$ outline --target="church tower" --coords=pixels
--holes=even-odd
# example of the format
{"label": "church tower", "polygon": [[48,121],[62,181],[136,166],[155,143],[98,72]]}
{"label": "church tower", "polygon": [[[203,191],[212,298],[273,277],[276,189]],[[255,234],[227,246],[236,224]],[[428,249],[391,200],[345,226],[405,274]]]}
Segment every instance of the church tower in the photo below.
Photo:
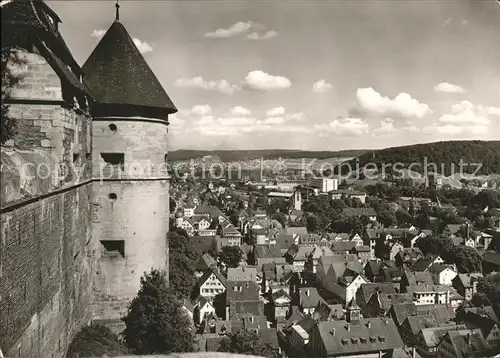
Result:
{"label": "church tower", "polygon": [[93,222],[92,233],[96,246],[94,251],[98,259],[94,280],[95,299],[92,318],[96,321],[117,322],[125,314],[130,300],[136,296],[139,289],[141,275],[153,268],[168,271],[169,183],[166,163],[167,153],[168,115],[178,111],[120,21],[119,14],[119,3],[116,7],[116,18],[83,66],[84,82],[97,101],[92,109],[93,123],[92,163],[95,182],[93,189]]}

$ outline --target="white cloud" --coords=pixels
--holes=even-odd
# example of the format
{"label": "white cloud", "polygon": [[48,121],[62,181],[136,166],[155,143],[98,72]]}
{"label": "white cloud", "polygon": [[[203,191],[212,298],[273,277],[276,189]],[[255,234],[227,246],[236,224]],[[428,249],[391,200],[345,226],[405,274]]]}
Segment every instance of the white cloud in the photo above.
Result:
{"label": "white cloud", "polygon": [[291,87],[291,82],[288,78],[280,76],[274,76],[259,70],[249,72],[245,79],[243,83],[250,88],[255,90],[268,91],[284,89]]}
{"label": "white cloud", "polygon": [[196,125],[203,126],[209,126],[215,124],[215,120],[213,116],[202,116],[197,122],[196,120]]}
{"label": "white cloud", "polygon": [[102,29],[94,29],[91,35],[93,37],[99,38],[103,37],[106,32],[106,30]]}
{"label": "white cloud", "polygon": [[212,38],[227,38],[239,36],[246,34],[248,39],[255,40],[263,40],[272,38],[278,35],[275,30],[270,30],[266,31],[264,26],[260,24],[249,21],[244,22],[240,21],[235,23],[228,28],[219,28],[212,32],[205,33],[205,37]]}
{"label": "white cloud", "polygon": [[225,126],[237,126],[250,125],[256,122],[256,118],[242,117],[221,117],[217,119],[217,123],[220,125]]}
{"label": "white cloud", "polygon": [[290,121],[302,121],[305,117],[303,112],[299,112],[288,114],[283,106],[272,108],[266,111],[266,115],[267,119],[266,119],[261,123],[272,124],[281,124]]}
{"label": "white cloud", "polygon": [[484,115],[494,117],[500,117],[500,107],[485,106],[479,105],[478,104],[477,109],[478,111]]}
{"label": "white cloud", "polygon": [[332,85],[324,80],[319,80],[313,84],[313,92],[319,93],[328,91],[329,90],[333,87]]}
{"label": "white cloud", "polygon": [[142,54],[150,52],[154,51],[153,50],[152,46],[146,42],[141,40],[137,38],[133,38],[133,41],[136,46],[140,52]]}
{"label": "white cloud", "polygon": [[396,130],[395,126],[394,125],[394,121],[391,119],[385,119],[383,120],[382,120],[379,127],[373,130],[373,134],[376,136],[387,136],[395,134]]}
{"label": "white cloud", "polygon": [[434,87],[434,91],[436,92],[455,93],[465,93],[466,91],[463,87],[453,84],[445,82],[440,83]]}
{"label": "white cloud", "polygon": [[185,120],[179,117],[177,113],[174,114],[169,116],[168,120],[169,122],[169,127],[173,128],[174,129],[181,129],[185,124]]}
{"label": "white cloud", "polygon": [[252,27],[252,22],[247,22],[239,21],[232,25],[228,28],[221,28],[214,30],[216,31],[206,33],[204,37],[215,38],[226,38],[236,36],[249,31]]}
{"label": "white cloud", "polygon": [[447,19],[441,24],[441,26],[445,26],[451,23],[452,22],[452,18],[451,17]]}
{"label": "white cloud", "polygon": [[281,124],[285,122],[286,120],[286,118],[281,116],[274,116],[276,117],[272,117],[266,118],[263,122],[263,123],[268,124]]}
{"label": "white cloud", "polygon": [[491,122],[487,117],[488,113],[484,111],[484,107],[480,106],[476,107],[471,102],[467,101],[462,101],[461,103],[453,105],[452,108],[451,113],[442,115],[438,120],[440,122],[445,124],[462,125],[466,124],[487,125]]}
{"label": "white cloud", "polygon": [[305,119],[304,113],[302,112],[298,112],[287,115],[287,118],[291,120],[301,121]]}
{"label": "white cloud", "polygon": [[376,115],[398,116],[422,118],[431,112],[431,111],[428,105],[424,104],[413,98],[407,93],[400,93],[393,99],[381,95],[372,88],[359,88],[357,91],[357,99],[359,104],[364,111],[368,111]]}
{"label": "white cloud", "polygon": [[270,30],[262,34],[260,34],[257,32],[253,32],[247,35],[248,38],[252,40],[262,40],[272,38],[276,36],[277,36],[277,32],[273,30]]}
{"label": "white cloud", "polygon": [[236,91],[240,89],[239,87],[230,83],[226,80],[206,80],[199,76],[189,79],[177,79],[174,84],[176,87],[185,88],[195,88],[207,90],[217,91],[226,94],[232,94]]}
{"label": "white cloud", "polygon": [[[148,43],[137,38],[133,38],[133,41],[136,46],[140,52],[142,54],[146,53],[151,52],[153,51],[153,47],[149,44]],[[94,29],[92,33],[91,32],[91,36],[97,38],[101,38],[105,35],[106,31],[107,30],[101,29]]]}
{"label": "white cloud", "polygon": [[200,116],[204,116],[209,115],[212,111],[210,105],[206,104],[202,105],[196,105],[189,109],[182,109],[179,113],[180,116],[193,116],[191,115]]}
{"label": "white cloud", "polygon": [[364,120],[357,118],[346,118],[342,119],[336,119],[327,125],[316,125],[315,127],[317,131],[325,132],[329,132],[336,135],[341,136],[359,136],[368,133],[369,129],[368,124]]}
{"label": "white cloud", "polygon": [[251,113],[252,112],[248,109],[240,106],[235,106],[231,108],[230,113],[234,116],[249,116]]}
{"label": "white cloud", "polygon": [[489,127],[486,125],[469,125],[465,126],[461,125],[449,124],[442,125],[434,124],[425,128],[424,128],[423,132],[428,134],[437,133],[450,136],[455,136],[460,134],[467,135],[481,135],[489,133]]}
{"label": "white cloud", "polygon": [[285,113],[285,108],[283,107],[276,107],[271,109],[270,109],[266,111],[266,116],[271,117],[284,115]]}

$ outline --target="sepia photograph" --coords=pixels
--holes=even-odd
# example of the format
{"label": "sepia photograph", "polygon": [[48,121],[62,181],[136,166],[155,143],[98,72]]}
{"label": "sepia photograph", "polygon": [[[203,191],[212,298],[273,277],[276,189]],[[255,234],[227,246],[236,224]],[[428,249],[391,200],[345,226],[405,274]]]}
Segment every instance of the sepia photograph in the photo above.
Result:
{"label": "sepia photograph", "polygon": [[500,0],[1,0],[0,233],[0,358],[99,358],[103,357],[214,358],[500,358]]}

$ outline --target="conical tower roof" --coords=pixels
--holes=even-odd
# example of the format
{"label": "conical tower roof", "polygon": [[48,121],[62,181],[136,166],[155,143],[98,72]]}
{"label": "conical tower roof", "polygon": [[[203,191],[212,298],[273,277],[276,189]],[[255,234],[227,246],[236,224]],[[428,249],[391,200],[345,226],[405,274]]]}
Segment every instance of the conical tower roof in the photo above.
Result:
{"label": "conical tower roof", "polygon": [[125,105],[155,109],[157,113],[168,114],[177,112],[176,108],[149,66],[125,28],[119,21],[118,8],[117,4],[117,17],[83,66],[84,82],[90,89],[97,102],[104,105]]}

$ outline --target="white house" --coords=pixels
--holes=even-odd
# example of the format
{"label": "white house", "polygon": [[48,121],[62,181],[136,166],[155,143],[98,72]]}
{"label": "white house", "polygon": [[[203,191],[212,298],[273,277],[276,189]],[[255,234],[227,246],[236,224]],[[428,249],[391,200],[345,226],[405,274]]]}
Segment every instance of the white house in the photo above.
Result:
{"label": "white house", "polygon": [[457,272],[456,272],[450,267],[445,265],[439,264],[435,264],[430,266],[428,270],[431,274],[434,284],[441,285],[452,286],[453,279],[457,276]]}
{"label": "white house", "polygon": [[207,298],[212,298],[226,291],[226,278],[214,269],[208,271],[202,276],[198,282],[200,295]]}
{"label": "white house", "polygon": [[192,217],[194,215],[194,211],[196,207],[193,205],[188,205],[183,208],[184,213],[184,217]]}
{"label": "white house", "polygon": [[214,315],[216,314],[214,305],[213,305],[211,301],[206,298],[202,296],[199,296],[194,302],[194,319],[197,324],[201,324],[201,323],[204,319],[210,315]]}
{"label": "white house", "polygon": [[363,277],[364,276],[359,275],[353,279],[346,287],[346,303],[350,302],[355,298],[357,290],[359,289],[362,284],[370,283]]}
{"label": "white house", "polygon": [[355,233],[350,239],[351,242],[354,242],[357,247],[364,245],[363,240],[359,234]]}

